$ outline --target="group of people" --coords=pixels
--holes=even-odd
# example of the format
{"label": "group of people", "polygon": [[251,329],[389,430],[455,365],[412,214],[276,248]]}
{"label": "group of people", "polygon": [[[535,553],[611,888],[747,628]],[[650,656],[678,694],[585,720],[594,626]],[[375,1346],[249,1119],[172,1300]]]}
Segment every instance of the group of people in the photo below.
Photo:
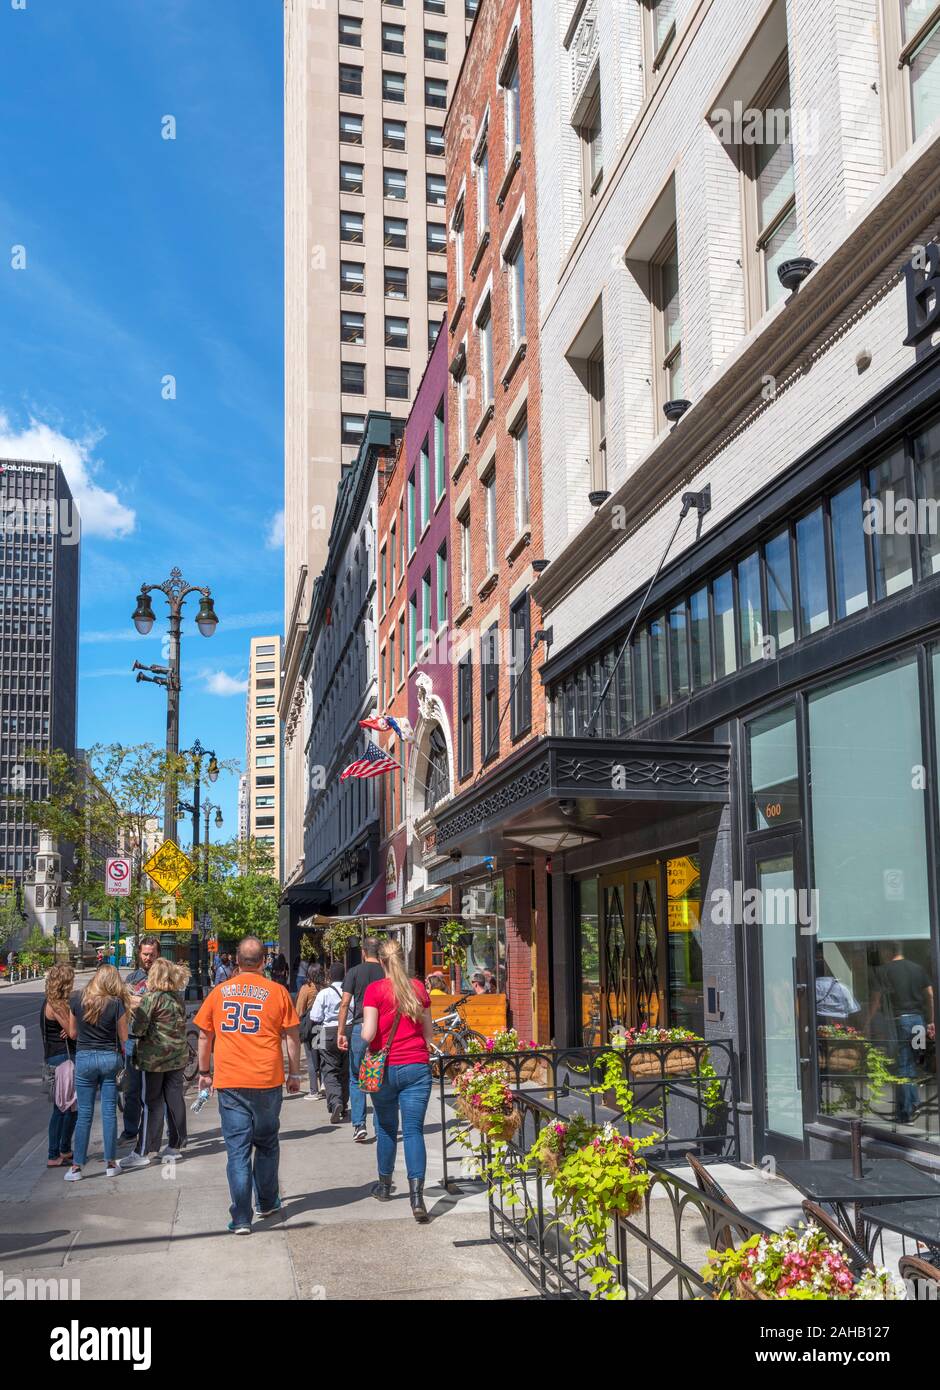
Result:
{"label": "group of people", "polygon": [[[377,1160],[374,1198],[390,1201],[400,1126],[413,1215],[421,1225],[430,1220],[423,1196],[427,1161],[423,1128],[431,1092],[430,1047],[432,1028],[429,991],[421,980],[409,977],[400,943],[367,940],[358,966],[306,967],[295,1005],[284,980],[274,978],[265,944],[253,936],[240,941],[235,962],[221,955],[215,970],[216,984],[197,1012],[199,1089],[215,1090],[226,1153],[232,1233],[249,1233],[254,1215],[264,1218],[279,1210],[279,1121],[285,1086],[289,1095],[299,1094],[302,1020],[311,1099],[324,1094],[334,1125],[350,1115],[355,1142],[368,1142],[366,1094],[359,1085],[360,1068],[367,1053],[382,1082],[372,1093]],[[183,992],[189,977],[186,967],[161,958],[156,938],[142,939],[136,968],[123,980],[115,966],[101,965],[83,989],[75,990],[73,968],[58,964],[49,973],[41,1017],[45,1064],[52,1083],[52,1113],[49,1126],[49,1167],[67,1164],[66,1181],[84,1177],[92,1122],[100,1093],[106,1177],[148,1164],[153,1153],[165,1159],[181,1157],[186,1143],[186,1110],[183,1098],[187,1045]],[[117,1136],[117,1087],[124,1096],[124,1134]],[[116,1158],[120,1141],[133,1145],[124,1158]],[[164,1122],[169,1143],[162,1147]]]}
{"label": "group of people", "polygon": [[[45,1067],[52,1103],[48,1134],[48,1167],[67,1165],[66,1181],[81,1181],[87,1161],[92,1123],[100,1094],[106,1177],[114,1177],[122,1170],[148,1166],[151,1153],[166,1159],[179,1159],[186,1143],[185,1068],[188,1054],[183,993],[190,974],[185,966],[160,958],[157,939],[145,937],[141,943],[137,968],[124,979],[113,965],[100,965],[83,989],[74,989],[75,973],[71,965],[57,964],[48,972],[40,1022]],[[117,1100],[119,1086],[124,1097],[124,1133],[118,1137]],[[118,1160],[118,1144],[131,1145],[129,1152]],[[168,1144],[162,1144],[166,1124]]]}

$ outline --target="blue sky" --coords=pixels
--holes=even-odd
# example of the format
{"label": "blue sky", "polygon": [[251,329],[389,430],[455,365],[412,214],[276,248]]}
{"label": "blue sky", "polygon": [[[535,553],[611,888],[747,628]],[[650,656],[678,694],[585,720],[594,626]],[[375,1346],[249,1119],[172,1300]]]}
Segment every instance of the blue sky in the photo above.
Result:
{"label": "blue sky", "polygon": [[[1,0],[0,22],[0,456],[59,458],[80,500],[83,518],[79,701],[79,743],[163,741],[165,692],[133,681],[132,662],[160,662],[161,616],[150,639],[137,638],[129,619],[140,582],[161,582],[177,564],[190,582],[212,586],[221,623],[212,640],[198,636],[192,599],[184,615],[182,737],[185,746],[197,737],[225,758],[244,759],[244,688],[249,636],[282,629],[282,565],[278,521],[282,500],[282,0],[26,0],[23,10]],[[224,778],[213,789],[231,835],[236,830],[236,778]],[[11,247],[25,247],[25,268],[13,270]],[[175,399],[163,399],[169,376],[175,378]],[[162,138],[173,117],[176,139]]]}

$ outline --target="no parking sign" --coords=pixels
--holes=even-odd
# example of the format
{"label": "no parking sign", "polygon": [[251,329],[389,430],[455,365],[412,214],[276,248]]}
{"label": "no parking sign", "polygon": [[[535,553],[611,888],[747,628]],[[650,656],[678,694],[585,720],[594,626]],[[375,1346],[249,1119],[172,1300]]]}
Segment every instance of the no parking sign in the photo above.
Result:
{"label": "no parking sign", "polygon": [[122,857],[113,857],[106,860],[105,886],[106,896],[129,896],[131,880],[131,859]]}

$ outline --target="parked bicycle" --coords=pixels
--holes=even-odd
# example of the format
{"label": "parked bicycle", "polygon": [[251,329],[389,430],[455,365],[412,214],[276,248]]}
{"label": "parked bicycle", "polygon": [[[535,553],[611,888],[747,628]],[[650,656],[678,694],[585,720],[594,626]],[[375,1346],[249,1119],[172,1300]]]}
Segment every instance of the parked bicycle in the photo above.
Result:
{"label": "parked bicycle", "polygon": [[434,1034],[430,1046],[431,1062],[469,1053],[471,1043],[485,1044],[485,1037],[471,1028],[461,1012],[461,1007],[474,995],[467,993],[456,1000],[450,1010],[434,1021]]}

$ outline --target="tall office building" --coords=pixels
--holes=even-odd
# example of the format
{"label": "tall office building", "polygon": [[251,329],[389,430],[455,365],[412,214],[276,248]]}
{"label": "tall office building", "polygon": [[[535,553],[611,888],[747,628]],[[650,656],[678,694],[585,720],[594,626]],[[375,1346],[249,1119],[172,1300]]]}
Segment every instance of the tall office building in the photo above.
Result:
{"label": "tall office building", "polygon": [[57,464],[0,459],[0,879],[22,886],[26,874],[32,870],[40,831],[24,813],[23,799],[42,800],[48,795],[48,780],[35,760],[27,759],[27,749],[61,749],[71,756],[75,753],[80,530],[78,511],[61,467]]}
{"label": "tall office building", "polygon": [[285,877],[289,880],[303,857],[303,819],[306,797],[303,750],[299,745],[303,688],[298,673],[314,583],[324,564],[340,470],[354,462],[369,410],[388,411],[401,430],[447,304],[444,138],[445,109],[460,68],[478,0],[391,0],[379,6],[351,0],[327,7],[317,0],[285,0],[285,649],[281,715],[285,723]]}
{"label": "tall office building", "polygon": [[250,664],[246,719],[246,773],[239,791],[239,832],[244,824],[246,833],[268,847],[274,858],[274,873],[281,874],[281,732],[278,724],[277,709],[281,678],[281,640],[279,636],[253,637],[250,644]]}

